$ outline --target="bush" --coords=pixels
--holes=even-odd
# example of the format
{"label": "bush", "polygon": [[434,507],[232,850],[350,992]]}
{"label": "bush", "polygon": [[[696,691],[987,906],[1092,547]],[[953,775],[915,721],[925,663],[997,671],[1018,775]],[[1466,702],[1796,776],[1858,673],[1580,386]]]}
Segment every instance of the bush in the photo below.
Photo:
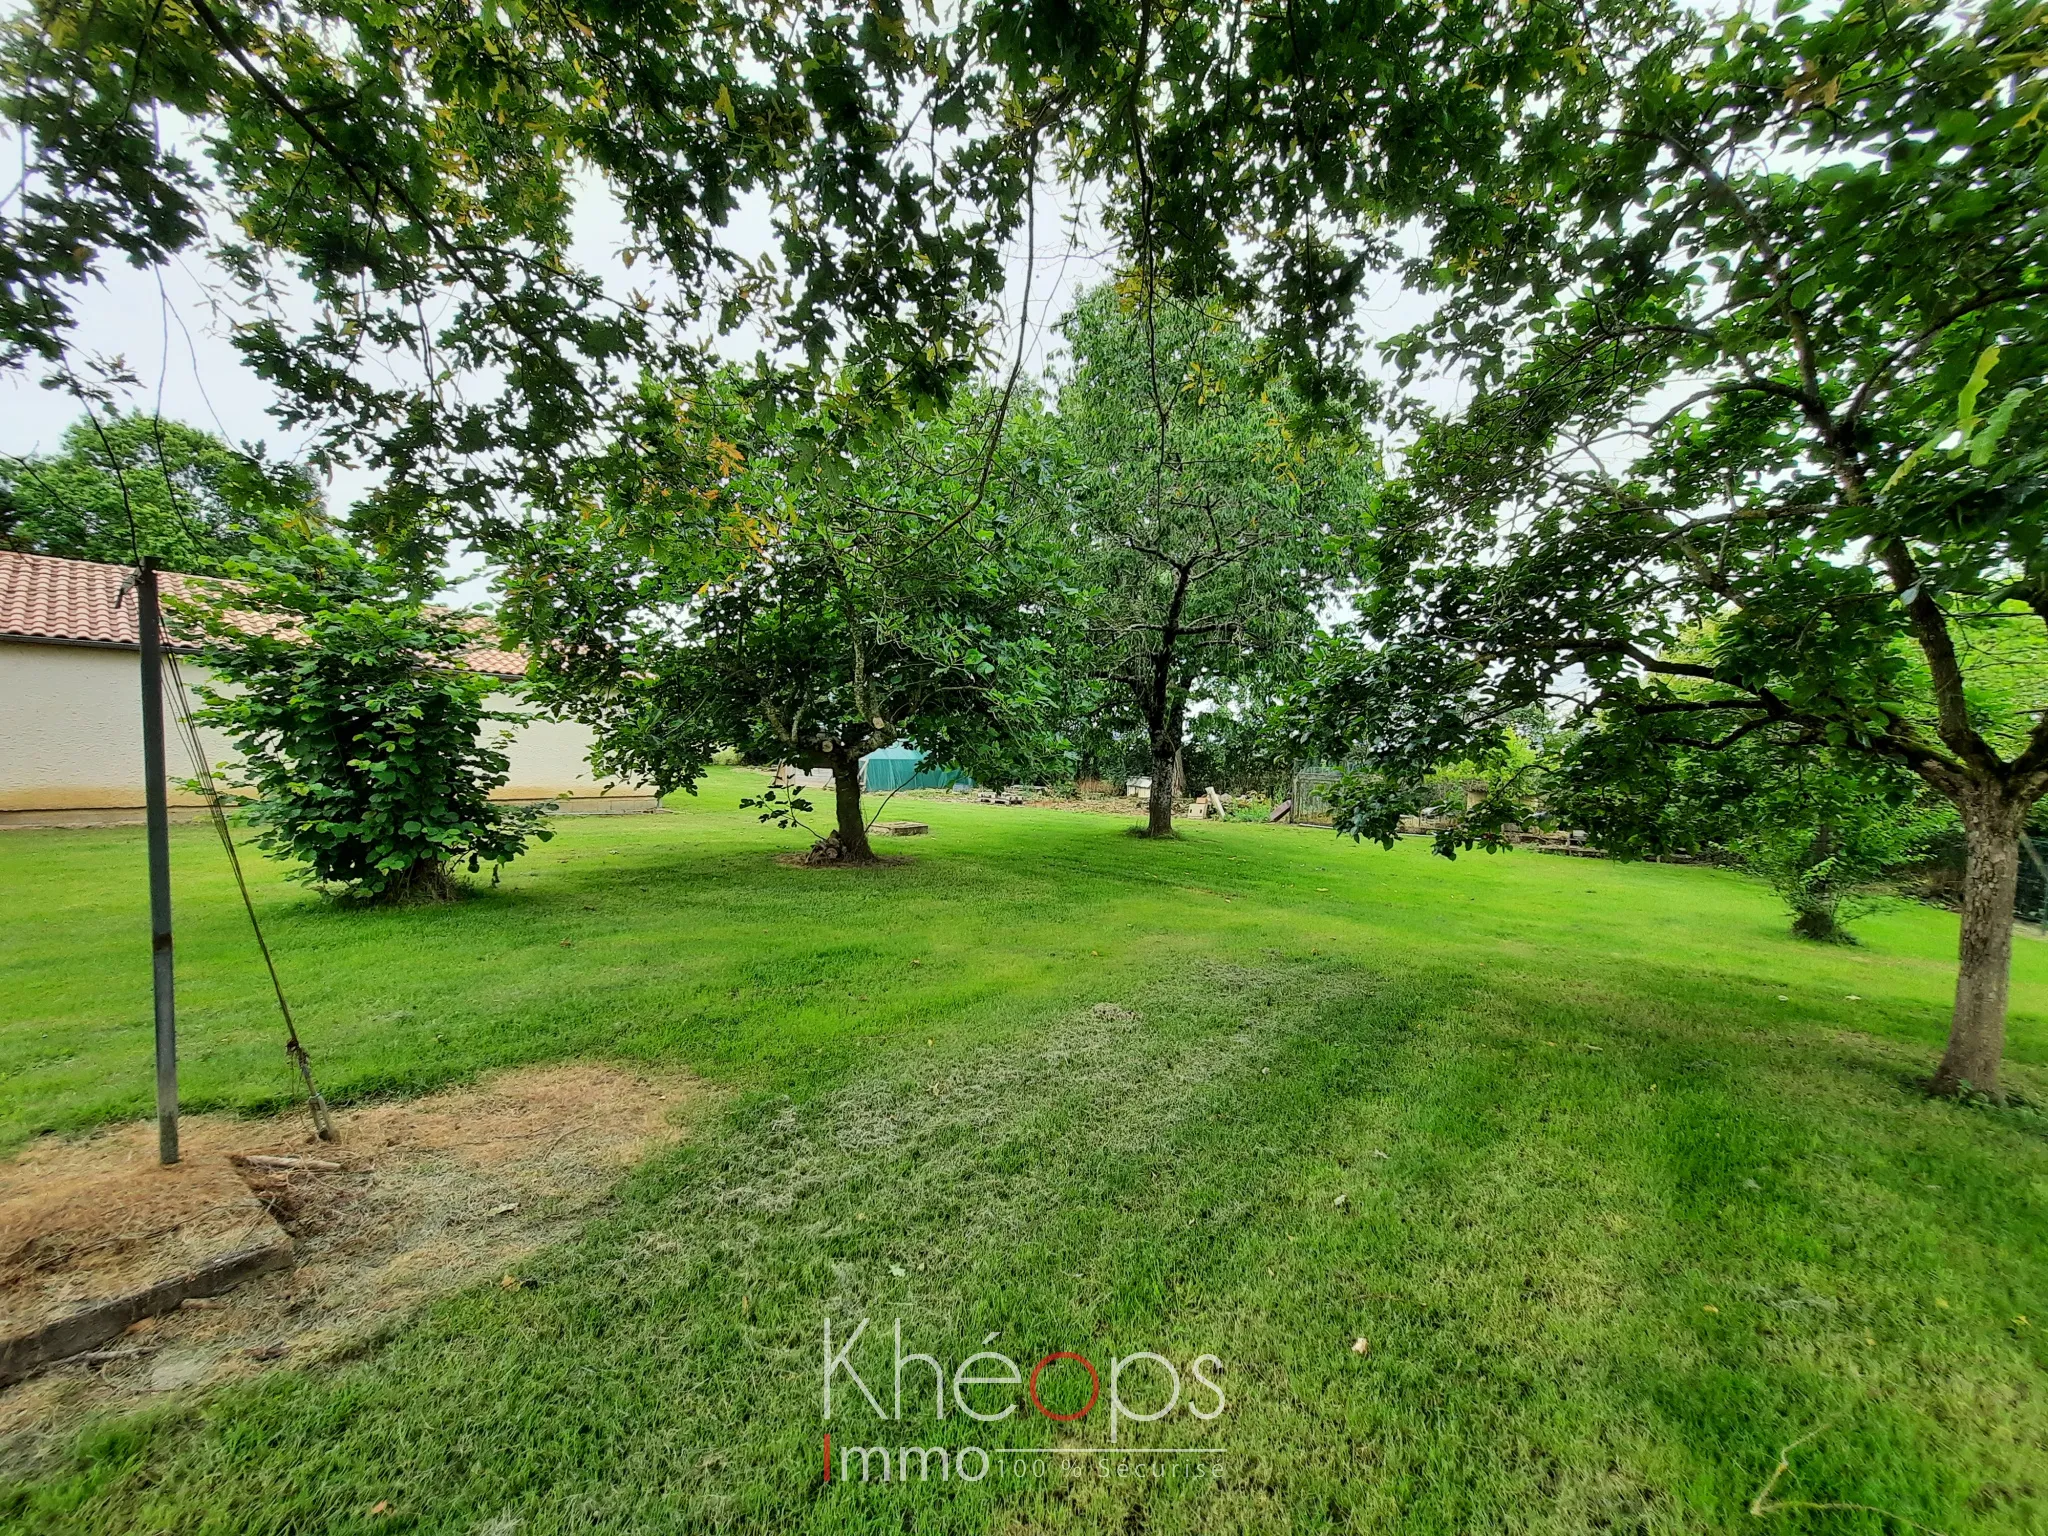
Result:
{"label": "bush", "polygon": [[1818,942],[1854,943],[1845,924],[1873,903],[1877,881],[1904,844],[1905,827],[1873,818],[1867,821],[1823,821],[1815,825],[1793,824],[1762,828],[1743,836],[1734,846],[1743,864],[1773,887],[1792,915],[1794,935]]}
{"label": "bush", "polygon": [[452,895],[451,868],[501,867],[524,851],[530,838],[551,838],[544,819],[553,806],[512,807],[488,798],[509,776],[506,754],[480,736],[485,723],[523,718],[484,707],[501,682],[471,669],[461,659],[477,637],[463,616],[424,607],[384,571],[331,540],[288,551],[271,549],[272,564],[233,566],[238,585],[220,587],[211,603],[183,606],[178,614],[204,637],[199,659],[226,688],[200,688],[206,706],[195,718],[226,733],[243,757],[239,777],[254,794],[239,797],[266,853],[301,864],[295,877],[362,901],[442,900]]}
{"label": "bush", "polygon": [[1904,766],[1862,761],[1752,735],[1721,751],[1646,746],[1631,728],[1590,730],[1565,744],[1562,772],[1551,780],[1558,807],[1573,825],[1585,828],[1605,850],[1622,857],[1678,855],[1740,865],[1770,884],[1787,906],[1795,935],[1820,942],[1853,943],[1845,924],[1886,898],[1886,881],[1922,860],[1956,821],[1953,808],[1932,794]]}

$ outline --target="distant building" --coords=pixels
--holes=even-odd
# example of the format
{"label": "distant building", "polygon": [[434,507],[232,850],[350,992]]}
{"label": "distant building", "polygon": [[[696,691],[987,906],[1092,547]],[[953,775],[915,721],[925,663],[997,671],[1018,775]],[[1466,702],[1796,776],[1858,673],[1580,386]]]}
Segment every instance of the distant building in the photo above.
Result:
{"label": "distant building", "polygon": [[[133,598],[119,596],[130,571],[122,566],[0,551],[0,825],[107,825],[142,821],[144,802],[140,724],[139,637]],[[517,728],[507,749],[512,774],[494,798],[511,802],[559,801],[563,813],[618,813],[658,809],[650,789],[596,779],[589,768],[590,732],[583,725],[535,719]],[[524,655],[481,643],[465,659],[478,671],[510,682],[524,675]],[[175,739],[169,745],[170,798],[174,817],[199,815],[203,803],[181,787],[193,770]],[[234,759],[233,749],[217,734],[201,732],[210,763]],[[160,581],[167,596],[185,596],[198,579],[165,572]],[[205,675],[189,661],[183,667],[189,684]],[[507,695],[494,695],[492,707],[518,707]]]}

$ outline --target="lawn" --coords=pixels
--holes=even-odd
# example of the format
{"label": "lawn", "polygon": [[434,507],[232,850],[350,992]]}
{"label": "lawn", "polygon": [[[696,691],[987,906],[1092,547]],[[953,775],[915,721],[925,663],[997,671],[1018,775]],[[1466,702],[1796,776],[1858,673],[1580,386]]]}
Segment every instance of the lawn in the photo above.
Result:
{"label": "lawn", "polygon": [[[2041,1529],[2048,1525],[2048,1115],[1931,1104],[1913,1090],[1938,1053],[1952,977],[1953,918],[1906,906],[1867,919],[1854,950],[1798,944],[1766,892],[1728,872],[1517,855],[1438,861],[1413,842],[1387,853],[1305,829],[1194,823],[1171,845],[1130,839],[1115,818],[920,801],[934,832],[886,870],[806,870],[774,861],[792,842],[736,810],[742,776],[721,772],[674,816],[573,820],[494,889],[442,910],[344,912],[257,866],[258,899],[323,1083],[338,1100],[414,1091],[510,1063],[584,1056],[685,1067],[722,1086],[726,1106],[691,1142],[630,1176],[607,1215],[525,1277],[438,1304],[363,1359],[271,1377],[95,1429],[0,1492],[0,1520],[28,1531],[1431,1531]],[[139,835],[124,830],[0,835],[0,1133],[9,1143],[148,1111],[147,930]],[[276,1023],[216,849],[193,827],[175,845],[187,1102],[259,1110],[288,1100]],[[1099,1368],[1105,1394],[1085,1420],[1053,1422],[1008,1387],[965,1389],[996,1421],[931,1417],[931,1369],[907,1366],[905,1420],[880,1423],[843,1373],[822,1423],[823,1329],[871,1320],[852,1361],[890,1407],[892,1329],[950,1369],[986,1347],[1021,1363],[1072,1351]],[[1219,1417],[1119,1423],[1119,1457],[1035,1453],[1107,1445],[1110,1361],[1146,1351],[1206,1369],[1228,1403]],[[994,1452],[987,1477],[822,1477],[825,1430],[836,1442]],[[2048,946],[2023,938],[2015,967],[2011,1084],[2048,1101]],[[1049,1410],[1082,1407],[1083,1367],[1055,1361],[1040,1384]],[[1164,1400],[1164,1371],[1141,1361],[1123,1375],[1122,1401],[1145,1413]],[[1760,1517],[1750,1505],[1795,1440]]]}

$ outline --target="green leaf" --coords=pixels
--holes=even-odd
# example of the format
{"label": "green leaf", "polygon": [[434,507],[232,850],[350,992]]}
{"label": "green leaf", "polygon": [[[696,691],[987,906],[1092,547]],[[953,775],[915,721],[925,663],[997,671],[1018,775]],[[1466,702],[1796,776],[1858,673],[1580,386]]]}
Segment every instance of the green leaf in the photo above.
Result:
{"label": "green leaf", "polygon": [[1987,381],[1989,373],[1997,362],[2002,349],[1996,342],[1985,347],[1980,354],[1970,377],[1958,395],[1958,426],[1966,437],[1973,433],[1977,425],[1976,403]]}
{"label": "green leaf", "polygon": [[1987,467],[1999,442],[2009,428],[2016,410],[2033,393],[2028,387],[2015,387],[2006,394],[1994,411],[1984,427],[1970,443],[1970,461],[1973,467],[1982,468]]}
{"label": "green leaf", "polygon": [[1934,449],[1951,431],[1945,426],[1913,450],[1899,465],[1879,490],[1880,496],[1887,495],[1905,478],[1924,456]]}

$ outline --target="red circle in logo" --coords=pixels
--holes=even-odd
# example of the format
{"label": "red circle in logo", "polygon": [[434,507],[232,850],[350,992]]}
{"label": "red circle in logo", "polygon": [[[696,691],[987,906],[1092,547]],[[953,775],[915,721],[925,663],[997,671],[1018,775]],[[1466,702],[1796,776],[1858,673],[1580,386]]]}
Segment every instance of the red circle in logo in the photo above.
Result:
{"label": "red circle in logo", "polygon": [[[1027,1390],[1031,1401],[1042,1415],[1059,1422],[1071,1422],[1085,1417],[1092,1409],[1099,1396],[1099,1377],[1091,1362],[1082,1354],[1071,1352],[1056,1352],[1046,1356],[1035,1365],[1029,1379]],[[1085,1406],[1076,1413],[1068,1414],[1055,1413],[1045,1408],[1038,1396],[1036,1386],[1040,1374],[1047,1365],[1060,1360],[1073,1360],[1083,1365],[1091,1378],[1091,1394]]]}

